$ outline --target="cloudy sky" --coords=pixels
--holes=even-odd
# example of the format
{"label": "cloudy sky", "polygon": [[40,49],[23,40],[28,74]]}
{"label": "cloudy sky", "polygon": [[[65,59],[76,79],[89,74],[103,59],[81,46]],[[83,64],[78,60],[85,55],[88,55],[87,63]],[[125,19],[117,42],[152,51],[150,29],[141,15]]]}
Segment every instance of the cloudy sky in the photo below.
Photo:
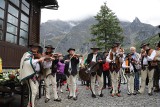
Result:
{"label": "cloudy sky", "polygon": [[154,26],[159,25],[160,25],[160,0],[57,0],[59,5],[60,6],[58,10],[52,10],[42,9],[42,14],[41,21],[42,23],[47,21],[48,20],[54,20],[58,19],[66,21],[69,20],[81,20],[87,18],[91,16],[95,16],[98,11],[100,10],[100,6],[103,5],[104,2],[107,2],[107,6],[117,15],[120,20],[131,21],[132,21],[136,18],[134,17],[138,17],[141,21],[142,22],[154,25]]}

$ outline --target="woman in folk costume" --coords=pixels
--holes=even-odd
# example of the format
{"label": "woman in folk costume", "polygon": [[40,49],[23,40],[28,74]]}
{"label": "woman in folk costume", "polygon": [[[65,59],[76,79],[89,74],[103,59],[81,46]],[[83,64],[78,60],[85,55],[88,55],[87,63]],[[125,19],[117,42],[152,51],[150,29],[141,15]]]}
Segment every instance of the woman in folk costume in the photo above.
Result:
{"label": "woman in folk costume", "polygon": [[75,49],[72,48],[68,49],[67,53],[68,52],[69,54],[64,57],[65,64],[65,68],[64,73],[66,74],[67,78],[67,82],[69,90],[69,94],[68,99],[74,98],[73,99],[73,100],[77,100],[76,91],[76,84],[78,69],[79,59],[75,54]]}
{"label": "woman in folk costume", "polygon": [[156,51],[150,48],[149,49],[149,44],[143,43],[142,42],[141,47],[145,52],[141,54],[142,58],[142,62],[141,63],[142,67],[141,74],[141,86],[139,91],[138,89],[138,93],[144,93],[145,86],[146,82],[147,74],[149,79],[148,88],[148,95],[152,95],[153,93],[152,94],[153,86],[153,78],[155,65],[154,63],[154,59],[156,56]]}
{"label": "woman in folk costume", "polygon": [[20,68],[20,80],[22,83],[25,82],[27,83],[29,90],[29,102],[27,107],[35,107],[35,98],[38,91],[38,78],[36,74],[40,71],[40,67],[39,62],[43,62],[44,58],[37,59],[36,60],[34,55],[38,54],[38,51],[40,47],[38,44],[33,44],[31,45],[30,46],[30,51],[26,52],[21,59]]}
{"label": "woman in folk costume", "polygon": [[96,72],[92,72],[91,75],[91,84],[90,82],[91,87],[92,97],[95,98],[96,98],[95,88],[96,76],[99,84],[98,91],[98,95],[101,97],[103,97],[102,91],[103,87],[103,56],[99,53],[97,52],[101,49],[99,48],[91,48],[92,52],[93,53],[88,54],[88,56],[86,62],[87,64],[91,64],[92,62],[95,63],[99,64],[99,70]]}
{"label": "woman in folk costume", "polygon": [[119,73],[121,66],[122,61],[123,63],[123,59],[119,53],[117,53],[118,45],[117,44],[113,44],[111,51],[110,50],[108,57],[107,55],[106,61],[110,63],[110,71],[111,75],[112,87],[112,92],[111,96],[114,96],[115,94],[119,97],[120,97],[119,88],[119,84],[120,78],[119,80],[120,76],[119,78],[120,74]]}
{"label": "woman in folk costume", "polygon": [[134,61],[132,58],[131,54],[129,52],[126,56],[125,60],[122,65],[122,66],[125,70],[126,78],[127,76],[127,81],[128,95],[133,95],[131,94],[136,95],[134,91],[134,81],[135,75],[133,66],[132,62]]}
{"label": "woman in folk costume", "polygon": [[47,103],[50,99],[50,83],[52,84],[52,88],[54,95],[54,101],[60,102],[61,100],[62,99],[58,98],[57,89],[56,74],[57,70],[55,67],[57,67],[58,59],[55,58],[53,54],[53,50],[56,48],[54,48],[50,45],[49,45],[44,48],[46,48],[46,52],[42,54],[44,55],[43,56],[47,59],[43,62],[43,68],[44,68],[43,72],[45,85],[46,92],[46,96],[45,103]]}

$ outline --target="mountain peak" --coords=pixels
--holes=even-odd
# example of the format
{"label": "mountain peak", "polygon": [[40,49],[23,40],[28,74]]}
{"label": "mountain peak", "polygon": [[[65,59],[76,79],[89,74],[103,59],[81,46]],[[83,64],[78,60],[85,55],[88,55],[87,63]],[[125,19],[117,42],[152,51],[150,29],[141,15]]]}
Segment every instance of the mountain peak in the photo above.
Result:
{"label": "mountain peak", "polygon": [[137,16],[133,21],[133,23],[141,23],[141,22]]}

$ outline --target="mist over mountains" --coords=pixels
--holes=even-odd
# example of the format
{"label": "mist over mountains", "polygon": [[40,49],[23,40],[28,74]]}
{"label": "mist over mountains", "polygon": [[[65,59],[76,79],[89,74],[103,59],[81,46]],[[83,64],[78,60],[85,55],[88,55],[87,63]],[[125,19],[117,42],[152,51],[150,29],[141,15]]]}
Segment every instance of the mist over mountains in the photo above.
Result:
{"label": "mist over mountains", "polygon": [[[86,53],[90,51],[90,49],[93,45],[90,41],[90,40],[92,37],[92,35],[90,33],[90,26],[96,23],[96,20],[92,17],[81,21],[68,21],[54,20],[48,21],[44,23],[41,24],[40,36],[41,38],[40,39],[42,46],[44,43],[44,39],[46,45],[49,44],[53,45],[56,49],[54,50],[57,52],[61,52],[64,54],[66,54],[66,52],[70,47],[75,48],[77,53]],[[159,29],[149,24],[142,23],[138,18],[136,18],[132,21],[134,22],[130,22],[120,21],[120,24],[123,30],[124,37],[123,47],[127,49],[128,48],[131,46],[135,46],[137,44],[146,40],[151,37],[156,35],[159,31]]]}

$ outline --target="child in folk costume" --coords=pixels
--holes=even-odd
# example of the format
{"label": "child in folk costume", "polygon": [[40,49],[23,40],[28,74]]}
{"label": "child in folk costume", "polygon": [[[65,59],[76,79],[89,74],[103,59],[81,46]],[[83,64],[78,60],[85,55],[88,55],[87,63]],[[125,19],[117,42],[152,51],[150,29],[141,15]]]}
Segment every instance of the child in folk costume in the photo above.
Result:
{"label": "child in folk costume", "polygon": [[79,59],[75,54],[75,49],[71,48],[66,52],[70,53],[64,57],[65,64],[65,68],[64,73],[66,74],[67,78],[67,82],[69,90],[69,94],[68,99],[74,98],[73,99],[73,100],[77,100],[76,91],[76,84],[78,69]]}
{"label": "child in folk costume", "polygon": [[152,95],[153,93],[152,94],[153,86],[153,78],[155,65],[154,64],[154,59],[156,56],[156,51],[152,49],[149,48],[149,44],[143,43],[142,42],[141,47],[145,52],[141,54],[142,58],[142,63],[141,61],[142,66],[141,75],[141,87],[139,91],[138,89],[138,93],[144,93],[144,89],[145,89],[147,74],[149,79],[148,88],[148,95]]}
{"label": "child in folk costume", "polygon": [[132,61],[133,61],[132,57],[130,53],[129,52],[126,56],[125,60],[122,65],[122,66],[125,70],[126,78],[127,76],[127,81],[128,95],[132,95],[131,94],[135,95],[134,88],[134,81],[135,75],[133,66]]}
{"label": "child in folk costume", "polygon": [[58,59],[55,59],[54,55],[53,57],[53,50],[56,48],[54,48],[50,45],[49,45],[44,48],[46,48],[46,52],[42,55],[45,57],[46,57],[46,59],[43,63],[43,68],[44,68],[43,72],[45,85],[46,92],[46,96],[45,103],[47,103],[50,99],[50,83],[52,84],[52,88],[54,95],[54,101],[60,102],[61,100],[62,99],[58,98],[57,89],[56,74],[57,70],[55,67],[57,67]]}
{"label": "child in folk costume", "polygon": [[60,86],[60,91],[63,92],[62,90],[63,82],[66,81],[66,77],[64,73],[65,63],[64,62],[62,54],[59,58],[59,60],[57,66],[57,74],[56,72],[57,80],[57,90]]}
{"label": "child in folk costume", "polygon": [[35,107],[35,98],[38,91],[38,85],[39,87],[37,74],[40,70],[40,67],[39,62],[43,62],[44,58],[36,59],[35,60],[35,55],[38,54],[38,49],[39,51],[40,47],[38,44],[32,44],[31,46],[30,44],[30,49],[31,47],[30,51],[26,52],[21,59],[20,66],[20,81],[23,82],[21,83],[26,82],[29,89],[29,102],[27,107]]}
{"label": "child in folk costume", "polygon": [[106,61],[110,63],[110,71],[111,75],[112,87],[112,92],[111,96],[114,97],[112,96],[117,95],[119,98],[121,96],[119,92],[119,84],[120,78],[119,80],[120,76],[119,78],[120,74],[119,73],[121,66],[122,61],[123,63],[123,58],[121,57],[119,53],[117,53],[118,45],[114,44],[113,45],[111,51],[110,50],[108,57],[107,55]]}

